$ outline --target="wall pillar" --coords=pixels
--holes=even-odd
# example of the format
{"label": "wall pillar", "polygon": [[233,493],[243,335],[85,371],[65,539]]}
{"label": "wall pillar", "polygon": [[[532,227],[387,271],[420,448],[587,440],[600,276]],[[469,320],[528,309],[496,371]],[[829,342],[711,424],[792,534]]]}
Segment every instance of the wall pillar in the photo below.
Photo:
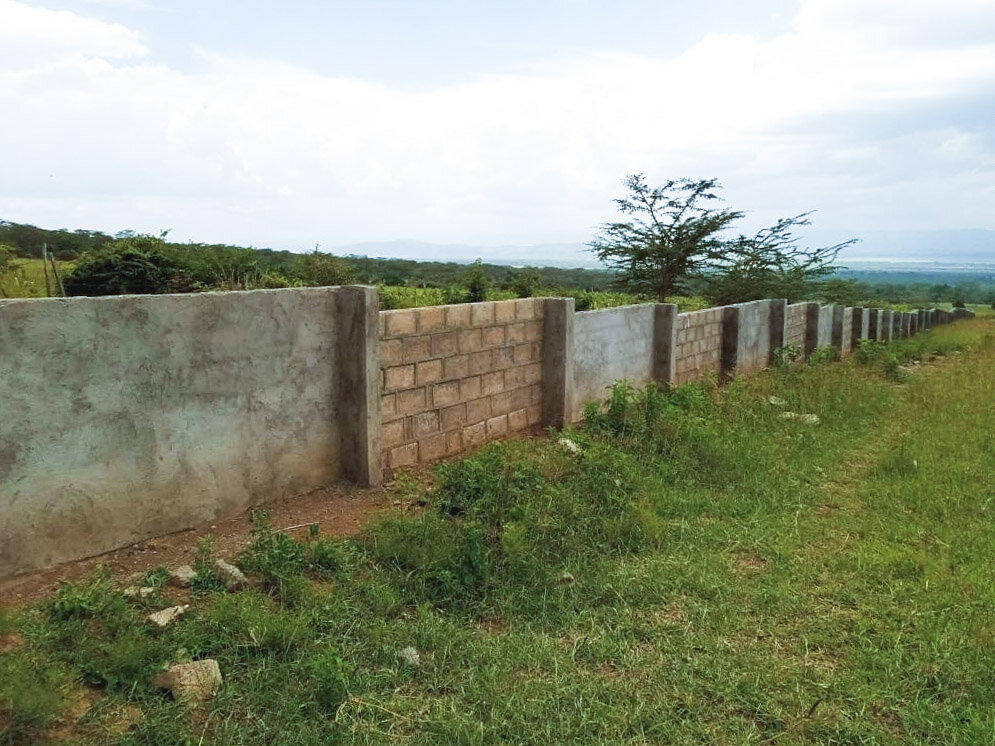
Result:
{"label": "wall pillar", "polygon": [[344,478],[362,486],[376,486],[382,482],[382,470],[380,440],[381,415],[379,344],[379,305],[376,287],[349,286],[336,289],[336,311],[339,342],[337,352],[340,421],[342,425],[341,459]]}
{"label": "wall pillar", "polygon": [[786,333],[787,300],[784,299],[770,300],[770,336],[768,360],[768,366],[774,362],[774,355],[775,351],[785,347]]}
{"label": "wall pillar", "polygon": [[656,304],[654,317],[653,364],[653,376],[657,383],[661,385],[671,384],[675,379],[675,358],[678,306],[674,304]]}
{"label": "wall pillar", "polygon": [[719,376],[720,380],[726,380],[732,376],[738,363],[739,330],[740,310],[739,306],[727,306],[722,308],[722,341],[720,355],[720,365]]}
{"label": "wall pillar", "polygon": [[807,360],[811,354],[818,346],[819,338],[820,303],[808,303],[806,306],[806,326],[804,350],[804,359]]}
{"label": "wall pillar", "polygon": [[546,298],[544,302],[543,369],[542,392],[542,422],[544,426],[561,428],[570,423],[573,413],[573,382],[574,322],[575,302],[573,298]]}
{"label": "wall pillar", "polygon": [[845,307],[838,305],[833,305],[832,310],[831,345],[839,351],[841,358],[844,350],[844,319]]}

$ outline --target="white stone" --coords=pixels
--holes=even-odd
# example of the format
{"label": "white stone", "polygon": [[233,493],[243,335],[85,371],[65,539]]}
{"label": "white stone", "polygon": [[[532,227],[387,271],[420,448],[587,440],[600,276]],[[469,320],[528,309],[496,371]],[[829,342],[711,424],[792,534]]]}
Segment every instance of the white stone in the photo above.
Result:
{"label": "white stone", "polygon": [[248,586],[248,581],[246,577],[238,567],[218,558],[215,562],[215,569],[219,577],[229,590],[236,590]]}
{"label": "white stone", "polygon": [[153,587],[136,587],[132,586],[124,589],[122,593],[125,597],[132,598],[146,598],[154,594],[156,589]]}
{"label": "white stone", "polygon": [[222,675],[217,661],[212,659],[206,659],[182,664],[175,664],[157,678],[157,683],[160,687],[170,690],[175,698],[198,702],[204,701],[214,695],[220,688],[223,683]]}
{"label": "white stone", "polygon": [[165,627],[172,623],[180,616],[187,611],[190,605],[180,605],[169,607],[153,613],[149,614],[146,618],[153,623],[161,627]]}
{"label": "white stone", "polygon": [[773,406],[779,407],[783,407],[787,406],[787,401],[780,397],[772,395],[768,397],[768,402]]}
{"label": "white stone", "polygon": [[420,667],[420,656],[418,652],[414,647],[409,646],[402,649],[398,652],[398,659],[402,664],[413,667]]}
{"label": "white stone", "polygon": [[181,588],[186,588],[190,586],[196,577],[196,573],[193,568],[188,565],[183,565],[169,570],[169,581],[171,585]]}
{"label": "white stone", "polygon": [[566,450],[575,455],[578,455],[582,453],[581,448],[573,441],[564,437],[558,440],[558,444]]}

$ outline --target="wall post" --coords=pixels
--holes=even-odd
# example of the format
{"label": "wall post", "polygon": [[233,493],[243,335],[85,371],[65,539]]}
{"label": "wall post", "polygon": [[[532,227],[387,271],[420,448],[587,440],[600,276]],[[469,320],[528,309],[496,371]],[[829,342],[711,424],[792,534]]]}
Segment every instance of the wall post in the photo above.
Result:
{"label": "wall post", "polygon": [[653,376],[657,383],[661,385],[671,384],[675,379],[675,359],[674,354],[676,346],[677,318],[678,306],[674,304],[666,304],[660,303],[655,305],[653,352],[654,356],[653,367]]}
{"label": "wall post", "polygon": [[719,378],[724,381],[729,379],[733,374],[738,362],[740,308],[734,305],[722,308],[722,337]]}
{"label": "wall post", "polygon": [[831,333],[831,345],[839,351],[840,357],[842,357],[844,346],[844,317],[845,307],[838,305],[833,305]]}
{"label": "wall post", "polygon": [[379,306],[377,288],[364,286],[348,286],[336,289],[337,332],[339,341],[336,358],[338,368],[338,395],[342,426],[341,459],[344,478],[362,486],[376,486],[382,482],[382,470],[380,440],[381,418],[379,343]]}
{"label": "wall post", "polygon": [[881,310],[881,319],[879,322],[880,340],[887,342],[892,341],[893,333],[893,316],[894,312],[890,310]]}
{"label": "wall post", "polygon": [[787,299],[776,299],[770,301],[770,336],[768,360],[768,365],[774,362],[774,354],[776,350],[785,347],[786,331],[786,319]]}
{"label": "wall post", "polygon": [[544,303],[542,406],[542,424],[547,427],[561,428],[570,423],[573,413],[574,314],[575,302],[573,298],[546,298]]}
{"label": "wall post", "polygon": [[819,337],[820,304],[811,302],[806,305],[806,325],[804,351],[804,358],[806,361],[818,345]]}

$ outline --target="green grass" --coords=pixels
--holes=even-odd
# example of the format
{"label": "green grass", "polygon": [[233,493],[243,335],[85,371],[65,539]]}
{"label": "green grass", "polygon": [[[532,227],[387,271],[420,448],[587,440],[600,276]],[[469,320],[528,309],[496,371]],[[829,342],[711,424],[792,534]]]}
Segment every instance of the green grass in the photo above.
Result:
{"label": "green grass", "polygon": [[[46,286],[44,276],[44,264],[41,259],[23,258],[14,260],[19,269],[12,275],[5,277],[0,288],[8,298],[31,298],[46,297]],[[73,262],[56,261],[58,269],[63,278],[72,269]],[[49,266],[49,280],[52,296],[58,296],[58,286]],[[0,298],[5,296],[0,293]]]}
{"label": "green grass", "polygon": [[[85,744],[434,743],[989,743],[995,740],[995,461],[995,331],[989,318],[951,325],[838,364],[788,365],[720,389],[707,382],[663,393],[617,386],[607,407],[589,409],[586,428],[566,433],[581,451],[576,455],[554,438],[494,444],[463,460],[441,464],[423,512],[380,523],[357,540],[290,539],[257,518],[255,543],[239,561],[259,579],[258,589],[229,594],[205,582],[181,621],[163,632],[144,625],[142,614],[166,604],[164,594],[125,603],[105,576],[64,588],[48,602],[3,623],[21,629],[29,645],[0,658],[18,696],[0,700],[0,743],[30,743],[83,686],[97,699],[64,742]],[[156,689],[153,676],[171,661],[218,658],[227,684],[202,714],[192,713]],[[781,418],[774,394],[793,412],[818,414],[818,426]],[[131,707],[141,714],[122,730],[120,713]],[[406,660],[408,646],[418,652],[418,665]]]}

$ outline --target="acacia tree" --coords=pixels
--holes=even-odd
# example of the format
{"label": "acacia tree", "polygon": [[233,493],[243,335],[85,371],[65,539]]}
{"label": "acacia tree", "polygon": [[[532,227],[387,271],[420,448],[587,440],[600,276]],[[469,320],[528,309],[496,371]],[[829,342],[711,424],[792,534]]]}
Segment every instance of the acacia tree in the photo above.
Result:
{"label": "acacia tree", "polygon": [[627,290],[656,297],[660,301],[693,283],[714,303],[725,304],[774,297],[797,299],[809,294],[816,282],[835,271],[833,263],[841,249],[855,242],[856,238],[836,245],[814,249],[801,247],[793,230],[810,224],[810,212],[783,219],[749,237],[723,238],[722,232],[744,216],[741,211],[712,207],[719,185],[715,179],[695,180],[686,179],[672,180],[657,188],[648,187],[642,174],[626,176],[627,197],[614,200],[620,212],[632,218],[627,222],[606,223],[590,246],[595,255],[616,272],[616,283]]}
{"label": "acacia tree", "polygon": [[725,244],[721,257],[704,280],[704,293],[710,302],[718,305],[770,298],[784,298],[794,302],[811,294],[825,278],[834,273],[837,268],[834,263],[842,249],[857,242],[855,238],[835,245],[815,248],[801,247],[795,228],[811,225],[810,211],[793,217],[779,219],[775,225],[761,229],[752,237],[741,235]]}
{"label": "acacia tree", "polygon": [[641,173],[623,179],[629,195],[614,201],[622,214],[632,218],[627,222],[604,223],[596,237],[589,245],[599,259],[616,272],[616,283],[628,291],[654,296],[662,301],[682,288],[687,279],[705,271],[723,258],[726,244],[717,234],[743,216],[739,211],[711,207],[719,198],[715,192],[719,187],[715,179],[694,180],[686,179],[671,180],[658,187],[649,187]]}

